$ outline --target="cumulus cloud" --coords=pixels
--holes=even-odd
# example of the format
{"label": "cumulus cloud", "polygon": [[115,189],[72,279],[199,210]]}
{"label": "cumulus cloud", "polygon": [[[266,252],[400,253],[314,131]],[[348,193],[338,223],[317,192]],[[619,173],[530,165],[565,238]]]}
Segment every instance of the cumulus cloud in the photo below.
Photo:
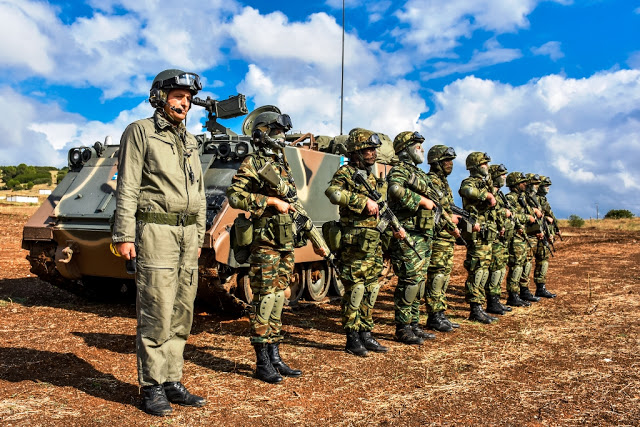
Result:
{"label": "cumulus cloud", "polygon": [[640,69],[640,51],[638,51],[631,54],[627,62],[628,64],[631,68]]}
{"label": "cumulus cloud", "polygon": [[554,61],[565,56],[561,49],[561,43],[556,41],[550,41],[538,47],[531,48],[531,50],[534,55],[539,55],[548,56]]}
{"label": "cumulus cloud", "polygon": [[[587,215],[594,198],[613,208],[626,208],[637,211],[640,207],[637,198],[627,196],[640,190],[640,173],[635,163],[640,153],[640,70],[621,70],[613,72],[599,73],[585,79],[572,79],[554,75],[542,78],[517,87],[492,81],[469,77],[454,82],[435,94],[436,113],[421,122],[424,133],[432,144],[441,143],[455,147],[459,152],[484,151],[489,153],[496,163],[504,163],[512,171],[535,172],[550,176],[554,183],[552,190],[554,204],[560,211]],[[458,167],[451,182],[459,182],[465,175],[464,168]],[[460,166],[464,160],[461,154],[458,159]],[[581,191],[573,191],[578,185]]]}
{"label": "cumulus cloud", "polygon": [[472,72],[476,70],[498,64],[512,61],[521,58],[522,54],[519,49],[510,49],[499,47],[495,47],[485,51],[475,51],[469,61],[463,63],[457,62],[438,62],[433,65],[436,71],[420,73],[423,80],[428,80],[454,74],[460,74]]}

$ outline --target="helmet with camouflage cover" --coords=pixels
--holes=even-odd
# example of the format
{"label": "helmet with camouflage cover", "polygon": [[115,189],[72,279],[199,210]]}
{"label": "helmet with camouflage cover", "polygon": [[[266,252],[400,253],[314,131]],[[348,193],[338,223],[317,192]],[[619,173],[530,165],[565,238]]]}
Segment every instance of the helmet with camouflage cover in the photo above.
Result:
{"label": "helmet with camouflage cover", "polygon": [[194,97],[202,87],[198,74],[185,72],[177,69],[169,69],[161,72],[154,78],[150,91],[149,100],[150,104],[155,108],[162,108],[166,104],[168,93],[173,89],[182,89],[189,90]]}
{"label": "helmet with camouflage cover", "polygon": [[541,182],[541,186],[548,186],[552,185],[551,179],[549,177],[540,175]]}
{"label": "helmet with camouflage cover", "polygon": [[472,152],[467,156],[466,161],[466,169],[469,170],[480,165],[490,162],[491,160],[490,156],[486,153],[478,152]]}
{"label": "helmet with camouflage cover", "polygon": [[454,149],[452,147],[448,147],[444,145],[435,145],[429,149],[427,156],[427,163],[431,164],[446,160],[452,160],[456,158],[456,154]]}
{"label": "helmet with camouflage cover", "polygon": [[406,148],[414,144],[423,143],[425,139],[420,133],[416,132],[409,131],[405,131],[398,134],[395,138],[393,142],[393,147],[396,154],[397,154]]}
{"label": "helmet with camouflage cover", "polygon": [[381,142],[378,134],[372,131],[366,129],[360,128],[354,128],[349,132],[349,136],[347,140],[346,147],[348,153],[352,153],[366,148],[377,148],[381,146]]}
{"label": "helmet with camouflage cover", "polygon": [[500,176],[503,175],[507,173],[507,169],[505,165],[501,164],[497,165],[494,164],[489,166],[489,172],[492,179],[494,180]]}
{"label": "helmet with camouflage cover", "polygon": [[514,187],[523,182],[526,182],[527,180],[526,176],[521,172],[512,172],[507,175],[506,183],[509,188]]}
{"label": "helmet with camouflage cover", "polygon": [[527,183],[531,185],[536,185],[541,183],[541,179],[540,175],[532,173],[527,173],[526,176]]}

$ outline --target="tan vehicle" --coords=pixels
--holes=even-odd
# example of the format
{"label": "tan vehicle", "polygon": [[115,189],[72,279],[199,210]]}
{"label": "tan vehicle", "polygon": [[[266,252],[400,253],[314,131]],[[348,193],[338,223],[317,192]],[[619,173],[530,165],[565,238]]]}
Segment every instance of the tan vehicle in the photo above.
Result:
{"label": "tan vehicle", "polygon": [[[80,147],[69,150],[69,172],[35,214],[29,219],[24,228],[22,247],[27,250],[32,272],[51,284],[78,294],[102,299],[132,294],[135,288],[134,275],[127,273],[124,260],[110,252],[112,218],[115,209],[118,145],[105,145],[97,142],[91,147]],[[199,301],[219,310],[236,313],[244,309],[252,297],[247,274],[249,264],[237,264],[234,254],[233,222],[242,212],[228,206],[225,192],[244,157],[253,150],[249,136],[253,118],[270,106],[261,107],[247,116],[242,125],[243,135],[238,135],[216,121],[247,114],[244,96],[238,95],[223,101],[195,99],[193,103],[207,109],[210,117],[206,124],[209,134],[198,135],[199,151],[204,174],[207,203],[207,228],[200,263]],[[342,155],[319,151],[318,142],[321,149],[339,152],[345,136],[334,138],[296,134],[286,136],[291,143],[284,151],[292,168],[300,200],[316,227],[338,218],[337,208],[323,195],[333,173],[346,161]],[[294,303],[305,294],[307,299],[319,301],[324,298],[332,286],[337,294],[343,293],[333,278],[333,272],[325,260],[315,254],[309,244],[295,251],[296,264],[288,302]],[[383,175],[387,169],[380,164],[379,170]]]}

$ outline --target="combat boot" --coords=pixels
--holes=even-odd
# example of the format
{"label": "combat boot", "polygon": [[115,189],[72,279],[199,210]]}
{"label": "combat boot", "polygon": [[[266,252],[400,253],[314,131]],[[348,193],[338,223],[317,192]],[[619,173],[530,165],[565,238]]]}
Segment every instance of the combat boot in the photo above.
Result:
{"label": "combat boot", "polygon": [[411,327],[412,331],[416,336],[425,340],[431,339],[435,339],[436,338],[435,334],[432,334],[425,331],[421,328],[417,322],[413,322],[415,323],[411,323]]}
{"label": "combat boot", "polygon": [[357,331],[347,331],[346,335],[347,339],[345,351],[351,354],[362,357],[367,356],[368,352],[361,341],[359,335]]}
{"label": "combat boot", "polygon": [[385,353],[389,351],[388,347],[382,346],[372,335],[370,331],[359,331],[360,339],[364,346],[367,350],[376,352]]}
{"label": "combat boot", "polygon": [[503,311],[507,312],[511,312],[512,310],[512,308],[508,306],[501,303],[498,296],[498,303],[501,307]]}
{"label": "combat boot", "polygon": [[455,329],[460,328],[460,324],[457,323],[452,321],[445,315],[444,311],[440,313],[440,317],[446,322],[453,328]]}
{"label": "combat boot", "polygon": [[480,322],[486,324],[491,324],[493,321],[482,308],[479,303],[470,303],[470,308],[471,308],[470,312],[469,321],[475,321]]}
{"label": "combat boot", "polygon": [[506,300],[507,305],[514,307],[527,307],[531,305],[528,301],[526,301],[522,300],[517,292],[508,291],[508,295],[509,294],[507,301]]}
{"label": "combat boot", "polygon": [[181,382],[165,382],[163,384],[164,390],[168,400],[172,403],[175,403],[183,406],[196,407],[201,407],[206,404],[206,400],[202,397],[191,394],[184,386]]}
{"label": "combat boot", "polygon": [[411,345],[412,344],[421,344],[425,341],[423,339],[415,335],[410,324],[397,324],[396,329],[395,336],[396,340],[402,343]]}
{"label": "combat boot", "polygon": [[536,286],[536,290],[535,295],[536,297],[547,298],[555,298],[556,294],[549,292],[546,288],[545,283],[537,283]]}
{"label": "combat boot", "polygon": [[268,383],[278,383],[284,379],[273,366],[270,360],[266,344],[260,343],[253,344],[256,354],[256,371],[254,377]]}
{"label": "combat boot", "polygon": [[430,313],[429,312],[427,322],[427,328],[441,332],[449,332],[453,330],[452,324],[444,317],[444,313],[441,311],[438,312]]}
{"label": "combat boot", "polygon": [[173,412],[173,410],[166,396],[163,385],[155,385],[141,387],[143,396],[142,401],[142,410],[149,414],[157,416],[165,416]]}
{"label": "combat boot", "polygon": [[302,375],[302,371],[297,369],[293,369],[288,366],[281,358],[279,351],[279,343],[271,343],[267,345],[267,350],[272,366],[283,376],[294,377],[298,377]]}
{"label": "combat boot", "polygon": [[497,295],[493,295],[489,294],[487,297],[487,305],[486,312],[500,315],[504,315],[505,313],[499,301],[499,297]]}
{"label": "combat boot", "polygon": [[533,295],[530,291],[528,287],[521,287],[520,290],[520,298],[525,301],[533,302],[537,302],[541,299],[540,298]]}

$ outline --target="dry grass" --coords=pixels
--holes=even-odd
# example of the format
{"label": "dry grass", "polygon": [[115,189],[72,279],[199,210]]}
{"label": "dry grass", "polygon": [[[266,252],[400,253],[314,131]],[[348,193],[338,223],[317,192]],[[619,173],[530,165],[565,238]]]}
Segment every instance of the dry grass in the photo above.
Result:
{"label": "dry grass", "polygon": [[[640,231],[640,217],[635,217],[630,219],[603,219],[599,220],[591,219],[586,219],[583,228],[587,229],[604,230],[617,230]],[[558,220],[562,231],[572,229],[568,224],[568,220]]]}

